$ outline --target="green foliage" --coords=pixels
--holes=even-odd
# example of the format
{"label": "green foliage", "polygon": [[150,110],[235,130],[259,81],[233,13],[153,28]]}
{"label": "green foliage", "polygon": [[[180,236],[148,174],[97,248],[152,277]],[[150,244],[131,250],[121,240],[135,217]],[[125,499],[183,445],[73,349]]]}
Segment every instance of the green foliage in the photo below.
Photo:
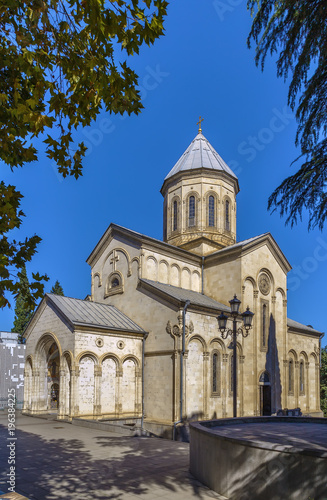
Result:
{"label": "green foliage", "polygon": [[24,264],[19,274],[19,292],[16,298],[15,313],[14,323],[13,325],[12,332],[19,333],[19,342],[23,344],[23,333],[27,325],[30,320],[33,313],[33,307],[30,305],[33,304],[30,289],[29,282],[27,276],[25,265]]}
{"label": "green foliage", "polygon": [[296,142],[301,148],[301,154],[293,163],[301,163],[299,170],[284,180],[271,195],[268,202],[268,209],[279,210],[281,216],[287,215],[286,224],[295,225],[302,216],[303,209],[307,209],[309,216],[308,230],[318,226],[322,231],[327,215],[327,195],[326,191],[327,173],[327,32],[326,28],[327,16],[327,3],[323,0],[312,0],[308,2],[289,0],[248,0],[248,7],[254,16],[252,27],[248,39],[248,45],[254,40],[256,44],[256,65],[260,63],[263,70],[267,54],[277,53],[277,75],[285,79],[291,75],[288,97],[288,103],[292,110],[296,110],[296,117],[298,124]]}
{"label": "green foliage", "polygon": [[325,346],[321,351],[321,368],[320,372],[321,402],[321,408],[324,413],[324,416],[327,417],[327,346]]}
{"label": "green foliage", "polygon": [[[142,108],[137,76],[125,60],[138,53],[143,44],[151,45],[163,32],[163,22],[167,9],[167,0],[34,0],[0,0],[0,159],[13,169],[38,159],[37,140],[44,139],[47,156],[57,164],[58,170],[64,177],[69,175],[78,178],[82,173],[82,160],[87,149],[82,141],[74,147],[74,130],[90,125],[103,109],[112,113],[124,114],[139,113]],[[1,216],[5,220],[1,222],[0,285],[0,307],[11,306],[5,296],[5,291],[16,293],[20,286],[12,275],[11,267],[22,269],[23,264],[31,259],[40,240],[38,235],[19,243],[8,241],[7,232],[20,226],[23,213],[18,210],[22,196],[14,187],[1,183]],[[35,274],[34,281],[35,292],[31,294],[32,303],[43,288],[40,275]]]}
{"label": "green foliage", "polygon": [[64,292],[63,289],[58,280],[57,279],[53,287],[51,288],[50,293],[56,294],[57,295],[64,296]]}
{"label": "green foliage", "polygon": [[37,159],[37,151],[32,139],[52,129],[45,140],[47,156],[57,163],[59,172],[64,176],[71,175],[77,178],[82,174],[82,161],[86,148],[82,142],[74,149],[72,132],[79,126],[89,126],[103,108],[112,113],[139,113],[142,107],[137,86],[138,81],[136,73],[123,60],[117,64],[114,55],[120,58],[138,54],[140,46],[144,44],[151,45],[163,32],[163,22],[168,3],[163,0],[130,1],[76,0],[0,0],[0,59],[2,63],[0,83],[0,123],[0,139],[3,146],[0,151],[0,156],[9,166],[14,167]]}
{"label": "green foliage", "polygon": [[[6,292],[11,292],[17,299],[20,291],[24,293],[24,288],[21,283],[22,272],[26,274],[25,267],[25,263],[31,260],[36,251],[37,244],[41,241],[41,238],[35,235],[20,242],[15,240],[9,241],[7,235],[9,231],[20,227],[24,214],[20,207],[20,203],[22,196],[12,185],[6,185],[2,180],[0,183],[0,307],[11,306],[6,296]],[[25,295],[25,301],[28,308],[33,308],[37,300],[43,294],[43,287],[42,280],[48,280],[47,276],[41,276],[37,273],[32,273],[34,281],[29,285],[30,293]]]}

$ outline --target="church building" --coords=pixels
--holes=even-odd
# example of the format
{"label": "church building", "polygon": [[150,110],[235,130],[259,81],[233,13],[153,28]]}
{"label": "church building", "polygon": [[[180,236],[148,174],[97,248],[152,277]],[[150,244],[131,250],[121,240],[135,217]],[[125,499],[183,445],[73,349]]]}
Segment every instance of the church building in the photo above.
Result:
{"label": "church building", "polygon": [[[247,337],[237,336],[237,416],[271,415],[282,409],[299,407],[304,415],[320,416],[319,356],[322,333],[287,317],[287,274],[292,267],[269,232],[243,241],[236,241],[238,179],[204,136],[200,126],[199,133],[165,178],[161,190],[164,199],[163,242],[114,224],[109,226],[87,259],[91,269],[91,292],[85,301],[46,293],[25,332],[26,346],[24,413],[36,415],[56,411],[60,420],[77,418],[140,423],[145,429],[158,435],[171,436],[174,427],[180,420],[221,418],[233,416],[233,362],[230,337],[224,340],[218,328],[217,316],[222,312],[230,317],[229,301],[236,295],[241,301],[241,313],[248,306],[254,314],[252,327]],[[228,329],[233,325],[229,318]]]}

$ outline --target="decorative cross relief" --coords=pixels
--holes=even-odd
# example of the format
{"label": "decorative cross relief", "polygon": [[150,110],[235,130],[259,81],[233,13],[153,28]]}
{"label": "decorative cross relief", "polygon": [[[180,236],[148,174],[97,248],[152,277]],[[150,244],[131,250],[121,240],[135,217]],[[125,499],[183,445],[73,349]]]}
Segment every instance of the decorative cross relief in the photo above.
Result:
{"label": "decorative cross relief", "polygon": [[[183,331],[183,325],[181,324],[172,326],[172,324],[169,320],[167,323],[166,330],[168,334],[178,337],[182,335]],[[191,334],[192,334],[194,330],[194,326],[192,321],[190,321],[187,326],[186,324],[185,327],[185,333],[186,337]]]}
{"label": "decorative cross relief", "polygon": [[119,260],[119,256],[117,255],[116,250],[113,250],[113,255],[111,259],[110,260],[110,264],[114,265],[113,266],[113,271],[116,271],[116,264]]}

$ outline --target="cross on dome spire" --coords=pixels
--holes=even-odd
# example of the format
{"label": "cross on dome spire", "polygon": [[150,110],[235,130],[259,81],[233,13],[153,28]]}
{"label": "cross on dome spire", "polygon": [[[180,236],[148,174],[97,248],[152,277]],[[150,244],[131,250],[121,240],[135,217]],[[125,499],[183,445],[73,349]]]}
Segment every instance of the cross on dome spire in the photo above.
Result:
{"label": "cross on dome spire", "polygon": [[197,123],[198,126],[199,124],[199,128],[198,133],[202,133],[202,128],[201,126],[203,120],[204,120],[200,115],[199,120]]}

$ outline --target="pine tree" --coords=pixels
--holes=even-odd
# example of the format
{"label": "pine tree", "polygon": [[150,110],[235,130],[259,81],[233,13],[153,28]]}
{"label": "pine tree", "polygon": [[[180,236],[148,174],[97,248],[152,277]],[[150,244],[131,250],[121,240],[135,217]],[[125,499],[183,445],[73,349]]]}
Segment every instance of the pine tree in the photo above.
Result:
{"label": "pine tree", "polygon": [[295,224],[301,219],[303,210],[307,211],[309,216],[308,229],[318,226],[321,231],[327,219],[327,196],[326,192],[327,172],[327,35],[326,25],[327,19],[327,2],[320,0],[301,1],[289,0],[248,0],[248,8],[255,14],[248,42],[256,41],[256,63],[263,68],[267,54],[277,54],[277,75],[285,80],[290,76],[288,103],[292,110],[296,110],[298,126],[295,144],[301,148],[301,154],[292,162],[299,166],[298,171],[288,177],[277,187],[268,200],[268,209],[279,211],[281,216],[286,215],[286,223]]}
{"label": "pine tree", "polygon": [[19,274],[20,281],[19,292],[16,298],[15,311],[15,315],[13,327],[11,331],[19,334],[18,339],[19,343],[24,343],[24,339],[23,334],[25,329],[33,314],[33,310],[30,305],[31,297],[29,281],[27,275],[25,266],[23,266],[21,271]]}
{"label": "pine tree", "polygon": [[64,296],[64,292],[63,289],[58,280],[57,279],[53,287],[51,288],[50,293],[56,294],[57,295]]}

